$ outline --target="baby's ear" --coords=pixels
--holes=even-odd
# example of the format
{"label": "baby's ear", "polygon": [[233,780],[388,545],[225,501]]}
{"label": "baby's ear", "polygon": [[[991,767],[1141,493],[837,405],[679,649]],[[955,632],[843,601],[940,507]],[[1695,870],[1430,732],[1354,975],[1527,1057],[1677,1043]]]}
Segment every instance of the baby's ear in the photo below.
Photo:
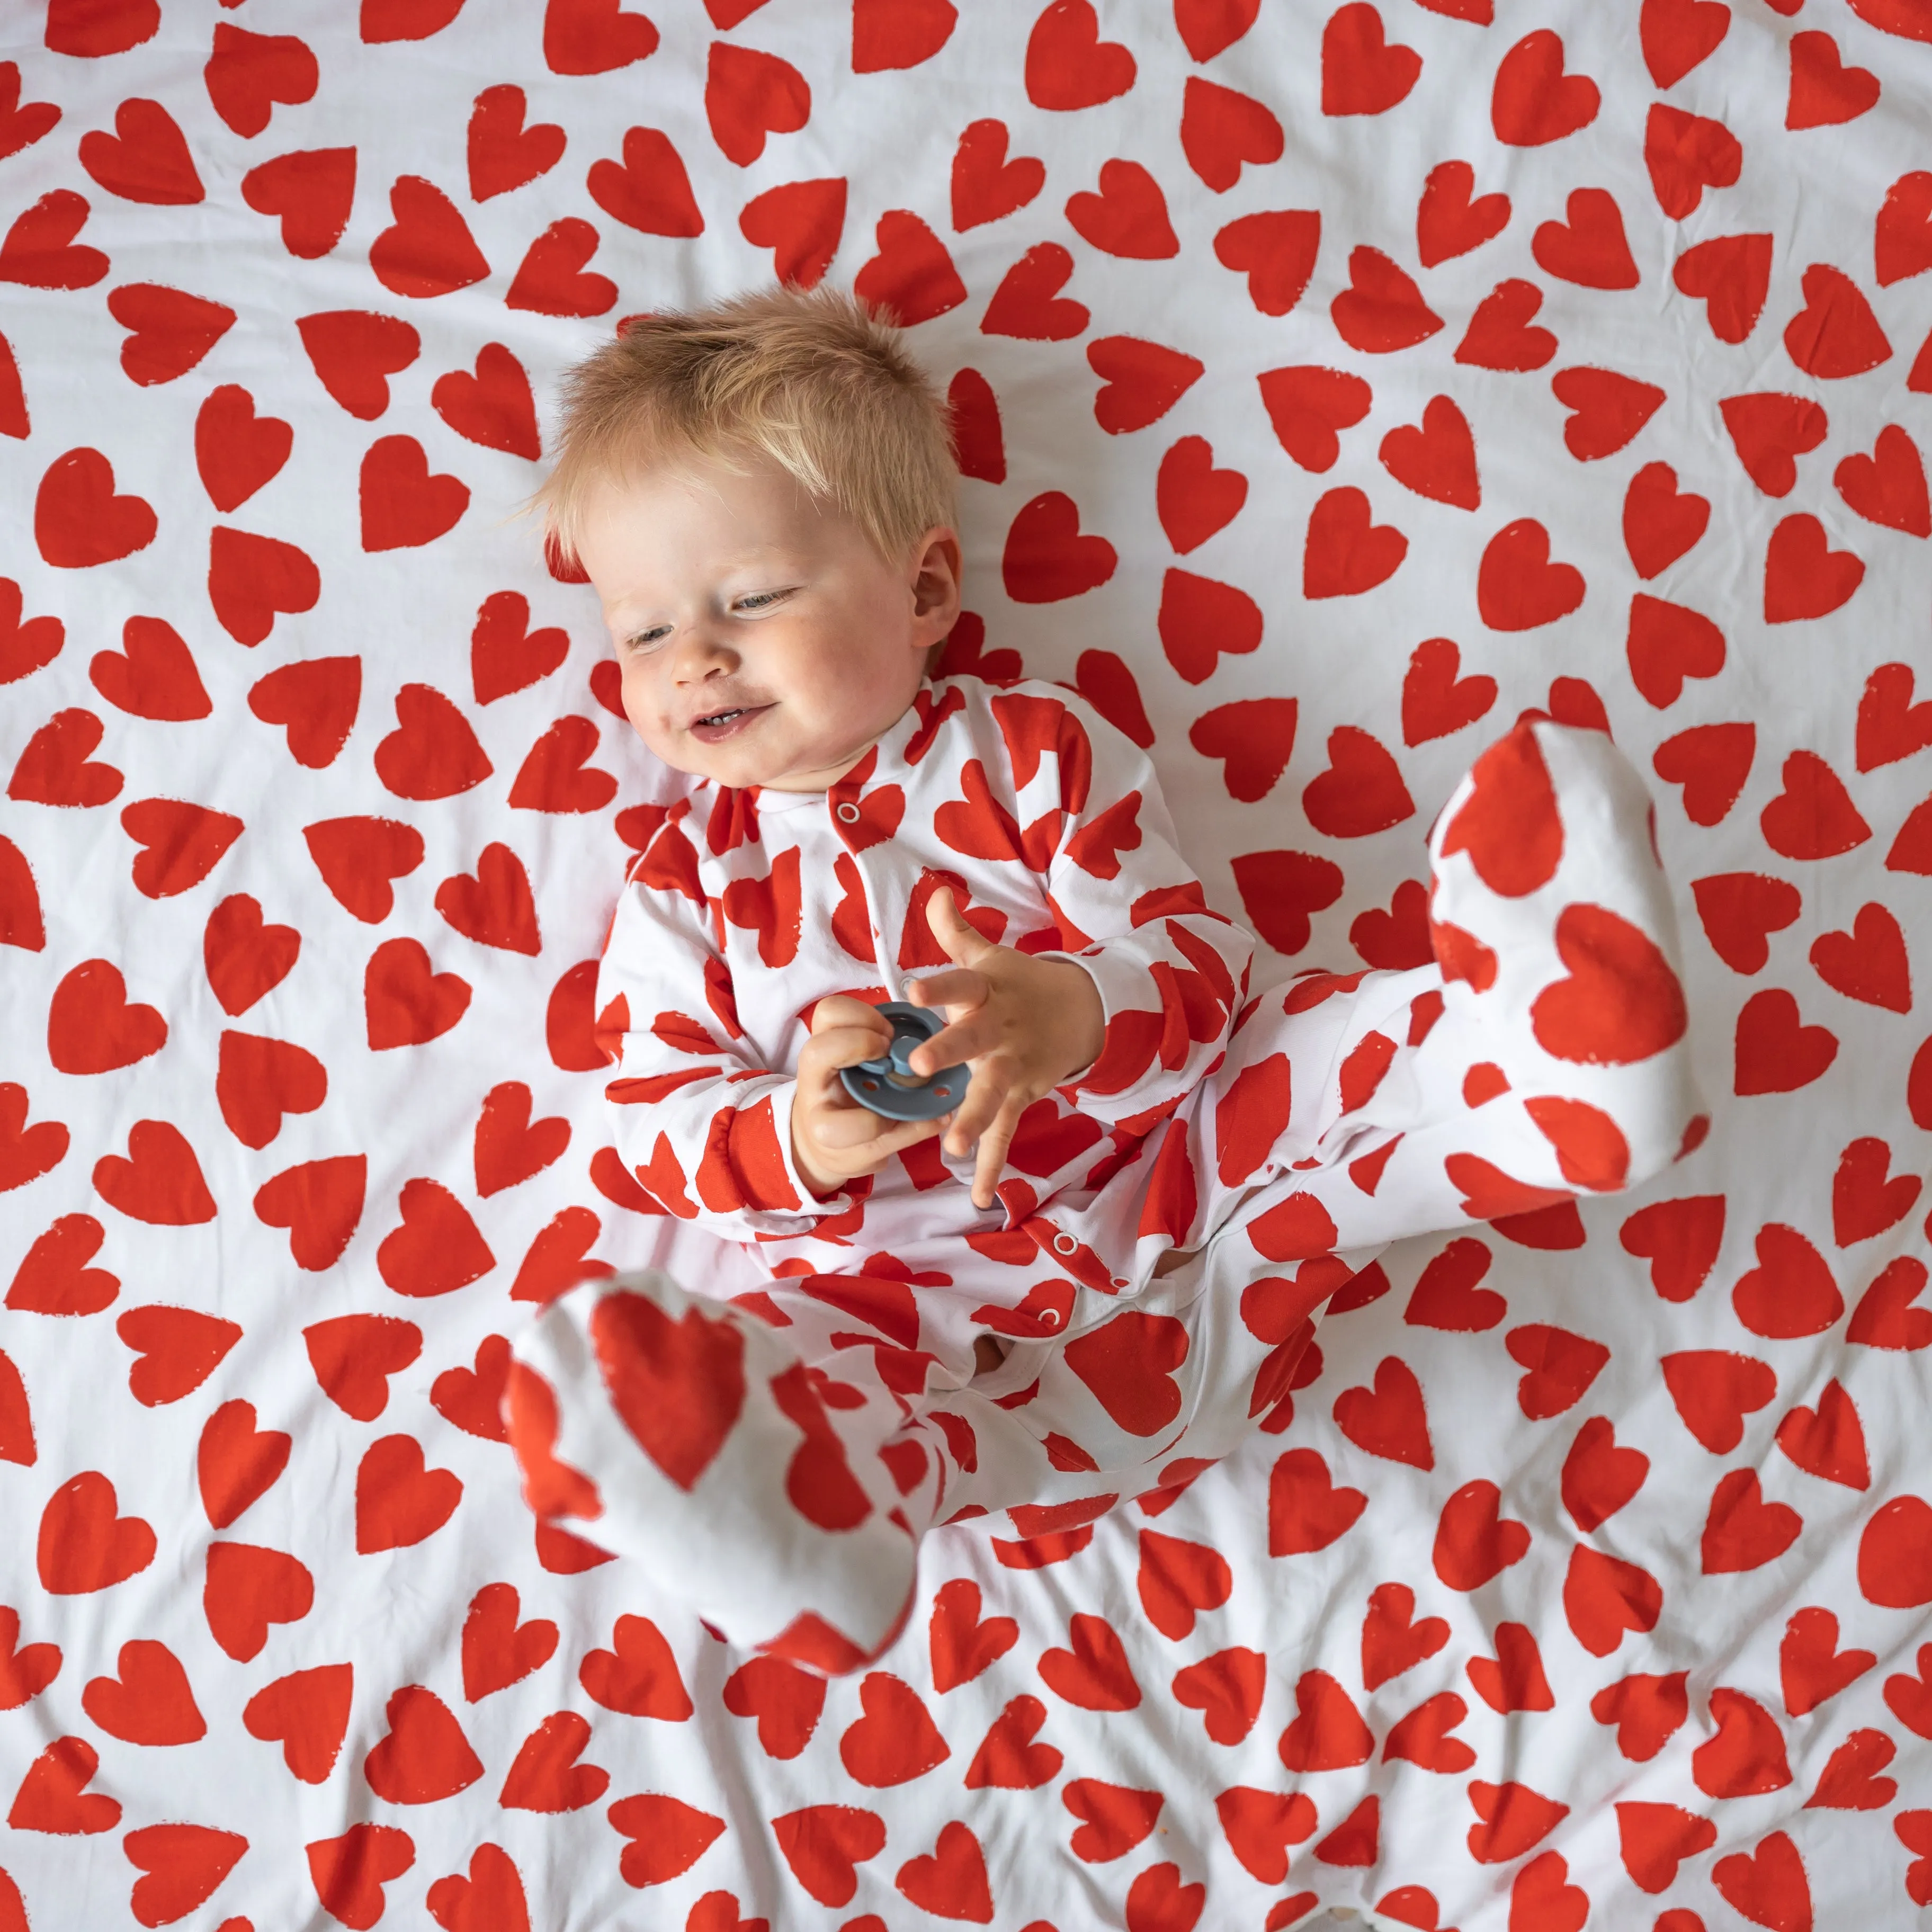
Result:
{"label": "baby's ear", "polygon": [[938,626],[937,637],[940,640],[952,628],[960,607],[962,556],[958,535],[949,526],[934,526],[920,538],[914,552],[911,586],[916,617],[923,623]]}

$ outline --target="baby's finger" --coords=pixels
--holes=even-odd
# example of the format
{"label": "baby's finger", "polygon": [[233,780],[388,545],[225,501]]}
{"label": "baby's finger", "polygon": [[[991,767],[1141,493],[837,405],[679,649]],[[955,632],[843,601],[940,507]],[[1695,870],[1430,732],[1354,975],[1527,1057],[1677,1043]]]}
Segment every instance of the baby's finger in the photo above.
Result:
{"label": "baby's finger", "polygon": [[942,887],[933,892],[927,903],[928,925],[938,943],[956,965],[969,968],[992,948],[988,942],[964,919],[950,888]]}
{"label": "baby's finger", "polygon": [[881,1056],[887,1051],[891,1037],[890,1029],[882,1022],[878,1028],[856,1025],[831,1028],[822,1032],[814,1032],[801,1055],[801,1064],[808,1053],[814,1066],[829,1072]]}
{"label": "baby's finger", "polygon": [[982,1067],[973,1072],[964,1100],[956,1112],[946,1144],[946,1150],[956,1158],[963,1158],[971,1152],[976,1140],[993,1124],[1006,1099],[1007,1090],[1004,1073]]}
{"label": "baby's finger", "polygon": [[969,969],[956,968],[928,974],[907,982],[906,996],[909,1003],[922,1008],[981,1004],[991,989],[984,974]]}
{"label": "baby's finger", "polygon": [[993,1124],[980,1138],[972,1195],[975,1206],[985,1210],[997,1204],[997,1190],[1021,1110],[1015,1102],[1009,1101]]}
{"label": "baby's finger", "polygon": [[907,1063],[914,1073],[926,1078],[945,1067],[971,1061],[993,1050],[999,1043],[1001,1031],[998,1022],[982,1010],[974,1010],[961,1019],[952,1022],[913,1051]]}
{"label": "baby's finger", "polygon": [[814,1036],[832,1028],[858,1025],[890,1030],[889,1024],[870,1004],[845,994],[830,994],[820,998],[814,1005],[811,1029]]}

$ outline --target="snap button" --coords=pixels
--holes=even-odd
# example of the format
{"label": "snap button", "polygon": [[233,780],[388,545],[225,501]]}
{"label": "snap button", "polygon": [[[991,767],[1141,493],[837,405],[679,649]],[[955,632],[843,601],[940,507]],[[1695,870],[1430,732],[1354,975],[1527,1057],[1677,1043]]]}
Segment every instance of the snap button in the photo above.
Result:
{"label": "snap button", "polygon": [[836,808],[836,814],[841,820],[848,824],[857,823],[862,816],[860,808],[854,802],[846,800],[839,802]]}
{"label": "snap button", "polygon": [[1042,1311],[1040,1318],[1042,1327],[1048,1330],[1055,1329],[1059,1326],[1060,1318],[1057,1310],[1050,1308]]}
{"label": "snap button", "polygon": [[1079,1244],[1075,1238],[1064,1232],[1054,1234],[1052,1244],[1054,1251],[1064,1256],[1070,1256],[1076,1252]]}

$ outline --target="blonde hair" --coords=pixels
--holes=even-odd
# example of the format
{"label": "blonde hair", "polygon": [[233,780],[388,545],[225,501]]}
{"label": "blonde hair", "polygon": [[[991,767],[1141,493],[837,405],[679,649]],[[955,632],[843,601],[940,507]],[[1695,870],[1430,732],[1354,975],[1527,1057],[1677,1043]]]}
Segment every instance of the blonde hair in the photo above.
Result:
{"label": "blonde hair", "polygon": [[928,529],[953,524],[958,472],[945,404],[932,382],[904,349],[899,332],[848,294],[775,286],[689,312],[668,311],[633,318],[617,338],[572,369],[564,380],[562,434],[552,470],[532,500],[544,514],[547,542],[572,563],[594,488],[664,459],[764,458],[790,474],[814,500],[848,514],[887,562],[898,562]]}

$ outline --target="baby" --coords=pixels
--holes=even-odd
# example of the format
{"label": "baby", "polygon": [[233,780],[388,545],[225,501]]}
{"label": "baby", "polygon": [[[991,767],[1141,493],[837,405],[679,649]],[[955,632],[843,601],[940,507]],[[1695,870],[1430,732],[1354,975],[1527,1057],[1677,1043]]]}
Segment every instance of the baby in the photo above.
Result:
{"label": "baby", "polygon": [[[877,1657],[910,1611],[920,1538],[934,1522],[1000,1514],[1023,1539],[1073,1538],[1126,1496],[1160,1506],[1256,1429],[1283,1426],[1296,1366],[1330,1295],[1380,1292],[1373,1257],[1394,1239],[1484,1218],[1574,1214],[1570,1196],[1634,1185],[1700,1139],[1672,913],[1640,782],[1605,736],[1530,716],[1480,757],[1439,816],[1431,844],[1432,964],[1408,971],[1307,974],[1251,994],[1252,937],[1206,903],[1141,750],[1064,686],[931,674],[961,606],[955,468],[943,403],[890,328],[833,293],[774,290],[698,312],[642,317],[572,375],[560,456],[543,494],[551,542],[589,574],[615,643],[626,712],[649,748],[694,780],[630,869],[603,957],[597,998],[620,1153],[655,1204],[754,1253],[767,1283],[723,1302],[657,1270],[583,1285],[550,1304],[517,1343],[506,1412],[532,1508],[646,1570],[733,1641],[835,1673]],[[878,1003],[901,998],[944,1012],[944,1028],[911,1057],[921,1076],[962,1062],[970,1078],[949,1117],[901,1124],[857,1104],[838,1076],[890,1043]]]}

